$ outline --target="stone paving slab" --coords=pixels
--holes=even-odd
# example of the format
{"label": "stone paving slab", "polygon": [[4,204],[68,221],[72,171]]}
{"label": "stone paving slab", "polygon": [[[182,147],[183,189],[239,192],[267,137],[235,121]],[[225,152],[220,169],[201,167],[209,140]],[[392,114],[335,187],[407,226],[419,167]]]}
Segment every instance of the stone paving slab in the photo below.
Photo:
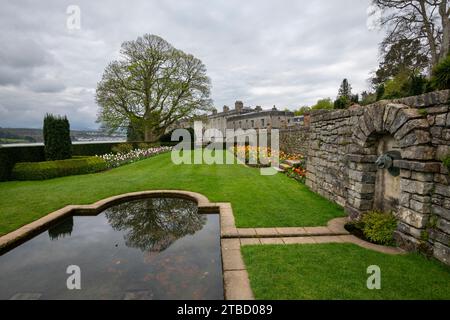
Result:
{"label": "stone paving slab", "polygon": [[256,235],[256,230],[253,228],[238,228],[238,233],[240,237],[255,237]]}
{"label": "stone paving slab", "polygon": [[286,227],[282,228],[276,228],[277,233],[281,236],[300,236],[307,235],[305,228],[301,227]]}
{"label": "stone paving slab", "polygon": [[248,245],[261,245],[261,242],[259,238],[241,238],[240,240],[241,246]]}
{"label": "stone paving slab", "polygon": [[283,162],[290,166],[293,166],[298,164],[302,162],[299,160],[286,160]]}
{"label": "stone paving slab", "polygon": [[283,238],[262,238],[260,239],[262,244],[265,245],[281,244],[285,244],[284,243],[282,239]]}
{"label": "stone paving slab", "polygon": [[267,236],[278,235],[276,228],[255,228],[256,235],[259,236]]}
{"label": "stone paving slab", "polygon": [[233,239],[223,239],[221,240],[222,250],[239,250],[240,248],[240,240],[237,238]]}
{"label": "stone paving slab", "polygon": [[315,241],[315,243],[342,243],[346,242],[339,236],[315,236],[311,238]]}
{"label": "stone paving slab", "polygon": [[349,234],[349,233],[345,228],[345,226],[349,221],[348,217],[344,217],[342,218],[337,218],[330,221],[329,221],[327,226],[332,232],[336,233]]}
{"label": "stone paving slab", "polygon": [[233,227],[221,227],[221,237],[224,238],[230,238],[239,237],[239,234],[237,228]]}
{"label": "stone paving slab", "polygon": [[221,221],[221,226],[224,227],[235,227],[235,221],[233,217],[231,216],[227,216],[221,215],[220,219]]}
{"label": "stone paving slab", "polygon": [[245,270],[246,268],[243,260],[242,257],[240,249],[234,250],[226,250],[222,249],[222,257],[223,269],[224,271]]}
{"label": "stone paving slab", "polygon": [[327,227],[323,227],[321,226],[319,227],[306,227],[305,229],[307,233],[308,236],[321,235],[332,235],[335,233]]}
{"label": "stone paving slab", "polygon": [[252,290],[250,284],[247,271],[245,270],[238,270],[234,271],[224,271],[224,280],[225,300],[253,300],[254,298]]}
{"label": "stone paving slab", "polygon": [[282,238],[283,242],[286,244],[312,244],[316,243],[313,237],[288,237],[286,238]]}

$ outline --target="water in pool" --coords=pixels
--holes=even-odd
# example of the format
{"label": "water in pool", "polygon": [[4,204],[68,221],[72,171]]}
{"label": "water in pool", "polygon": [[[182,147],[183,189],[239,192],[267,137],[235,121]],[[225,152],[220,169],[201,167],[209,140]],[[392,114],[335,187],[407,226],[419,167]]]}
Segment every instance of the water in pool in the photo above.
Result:
{"label": "water in pool", "polygon": [[[223,299],[223,289],[220,244],[219,215],[198,215],[196,203],[185,199],[169,198],[155,198],[128,202],[110,208],[96,216],[77,216],[65,220],[16,248],[0,256],[0,299]],[[81,273],[81,290],[68,290],[67,279],[72,275],[67,273],[67,268],[72,265],[79,266]]]}

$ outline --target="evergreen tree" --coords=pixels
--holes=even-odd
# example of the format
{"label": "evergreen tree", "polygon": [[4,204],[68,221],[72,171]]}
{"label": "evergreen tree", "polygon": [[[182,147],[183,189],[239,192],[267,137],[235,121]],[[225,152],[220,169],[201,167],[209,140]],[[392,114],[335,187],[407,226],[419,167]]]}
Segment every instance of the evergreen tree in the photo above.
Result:
{"label": "evergreen tree", "polygon": [[350,106],[352,101],[354,101],[355,97],[356,96],[353,96],[351,91],[352,89],[350,84],[346,78],[343,80],[339,89],[337,98],[335,102],[334,103],[334,108],[337,109],[344,109]]}
{"label": "evergreen tree", "polygon": [[48,161],[68,159],[72,157],[72,149],[70,133],[70,125],[68,120],[66,116],[62,117],[58,116],[55,116],[51,114],[47,114],[44,119],[43,131],[45,148],[45,156]]}
{"label": "evergreen tree", "polygon": [[339,98],[344,97],[346,98],[350,101],[352,99],[352,95],[351,91],[352,89],[347,79],[343,79],[342,83],[339,90],[338,97]]}

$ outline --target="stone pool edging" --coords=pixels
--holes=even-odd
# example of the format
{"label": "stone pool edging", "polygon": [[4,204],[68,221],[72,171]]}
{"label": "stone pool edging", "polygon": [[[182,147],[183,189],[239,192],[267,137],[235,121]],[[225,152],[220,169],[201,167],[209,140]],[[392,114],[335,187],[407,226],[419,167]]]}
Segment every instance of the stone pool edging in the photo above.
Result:
{"label": "stone pool edging", "polygon": [[247,245],[278,245],[301,244],[334,243],[352,243],[367,249],[389,254],[401,254],[406,253],[402,249],[377,245],[362,240],[350,234],[344,227],[349,218],[337,218],[329,221],[326,227],[257,228],[237,228],[231,204],[223,202],[213,203],[205,196],[199,193],[181,190],[156,190],[127,193],[103,199],[89,205],[70,205],[53,212],[14,231],[0,237],[0,254],[13,248],[38,234],[56,222],[70,216],[96,215],[112,206],[128,201],[150,198],[163,197],[171,197],[182,198],[196,201],[200,214],[219,213],[220,217],[220,232],[222,265],[224,288],[224,300],[253,300],[254,298],[245,264],[241,252],[241,247]]}
{"label": "stone pool edging", "polygon": [[174,197],[192,200],[197,202],[198,208],[200,213],[210,213],[215,212],[222,207],[220,204],[211,203],[208,198],[198,193],[179,190],[158,190],[154,191],[146,191],[127,193],[106,198],[89,205],[68,205],[60,209],[50,213],[41,218],[23,226],[18,229],[0,237],[0,252],[10,248],[22,241],[26,240],[60,220],[70,216],[96,215],[102,211],[112,206],[128,201],[137,200],[147,198],[164,197]]}
{"label": "stone pool edging", "polygon": [[[181,190],[155,190],[153,191],[146,191],[127,193],[106,198],[89,205],[68,205],[22,227],[5,235],[0,237],[0,253],[10,250],[28,240],[41,232],[60,220],[72,216],[95,215],[110,207],[124,202],[148,198],[163,197],[171,197],[182,198],[192,200],[197,202],[198,209],[200,214],[219,213],[220,217],[220,228],[221,232],[220,236],[222,239],[222,231],[225,226],[234,226],[235,224],[232,208],[230,203],[211,203],[207,197],[199,193]],[[236,255],[229,255],[223,247],[221,242],[222,267],[224,284],[224,296],[225,300],[254,300],[253,295],[244,264],[243,269],[237,270],[235,266]],[[238,256],[242,260],[239,247]]]}

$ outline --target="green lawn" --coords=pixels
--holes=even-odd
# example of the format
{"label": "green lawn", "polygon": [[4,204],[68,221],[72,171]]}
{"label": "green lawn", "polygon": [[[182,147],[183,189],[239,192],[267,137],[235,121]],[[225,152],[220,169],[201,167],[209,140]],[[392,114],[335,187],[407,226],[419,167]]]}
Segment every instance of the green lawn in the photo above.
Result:
{"label": "green lawn", "polygon": [[[396,256],[384,254],[364,249],[352,244],[304,244],[306,245],[262,246],[243,246],[242,251],[249,275],[252,289],[257,299],[403,299],[450,299],[450,268],[438,262],[429,260],[418,254],[412,254]],[[381,270],[381,290],[367,290],[366,282],[369,275],[366,268],[371,265],[378,265]]]}
{"label": "green lawn", "polygon": [[175,165],[171,163],[170,152],[152,158],[105,172],[95,174],[66,177],[43,181],[17,182],[0,182],[0,235],[5,234],[46,214],[70,204],[89,204],[101,199],[114,195],[143,190],[168,189],[180,189],[202,193],[214,202],[231,202],[238,227],[269,227],[314,226],[324,225],[333,218],[345,215],[343,209],[311,191],[304,186],[282,174],[271,176],[261,176],[259,170],[239,165]]}

